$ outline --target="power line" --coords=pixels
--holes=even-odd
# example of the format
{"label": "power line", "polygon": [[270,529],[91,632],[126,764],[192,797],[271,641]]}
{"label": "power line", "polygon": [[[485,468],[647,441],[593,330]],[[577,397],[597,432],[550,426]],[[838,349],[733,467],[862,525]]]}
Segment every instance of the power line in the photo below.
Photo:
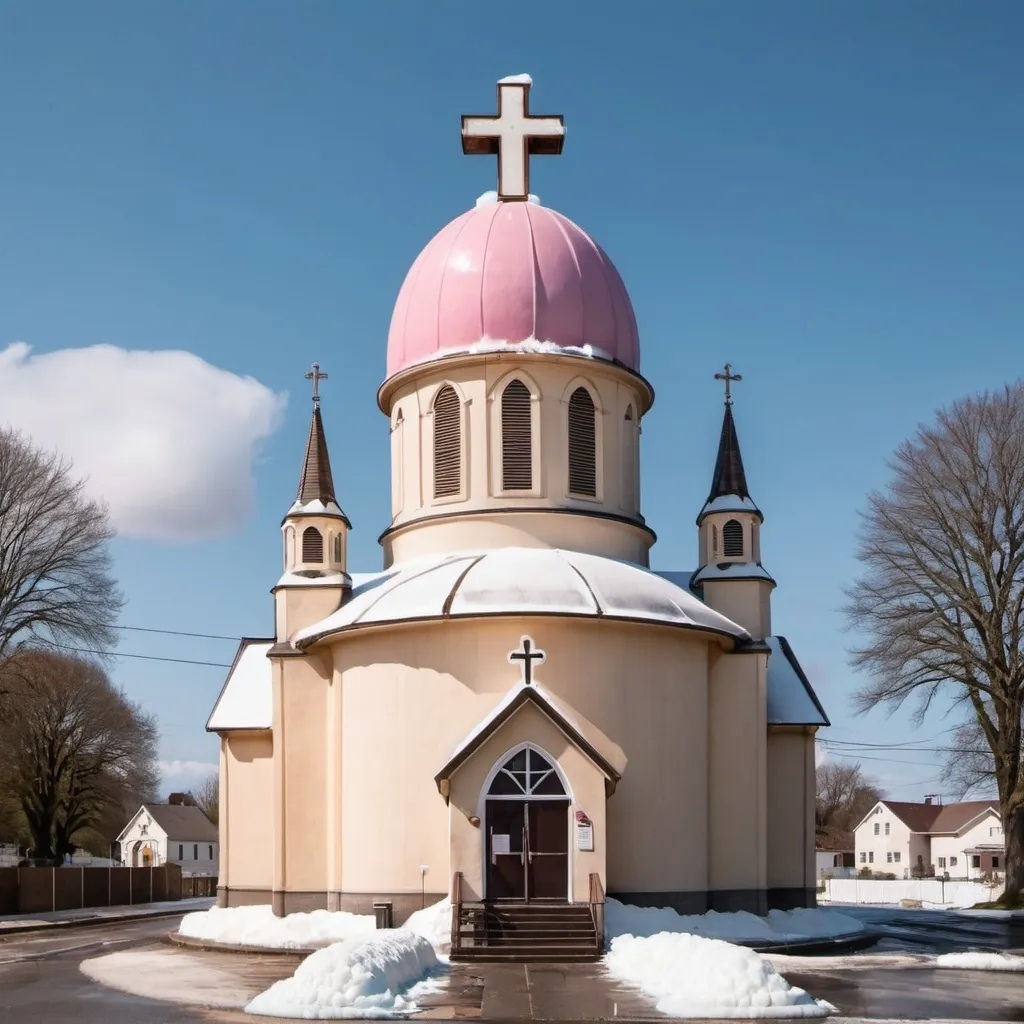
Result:
{"label": "power line", "polygon": [[191,637],[220,640],[228,640],[236,642],[241,641],[240,637],[171,630],[145,627],[139,627],[123,625],[117,625],[112,628],[123,630],[137,631],[170,635]]}
{"label": "power line", "polygon": [[155,656],[141,654],[87,649],[58,644],[54,644],[57,648],[78,653],[84,653],[108,657],[128,658],[204,666],[223,668],[231,668],[230,663],[217,663],[205,661]]}

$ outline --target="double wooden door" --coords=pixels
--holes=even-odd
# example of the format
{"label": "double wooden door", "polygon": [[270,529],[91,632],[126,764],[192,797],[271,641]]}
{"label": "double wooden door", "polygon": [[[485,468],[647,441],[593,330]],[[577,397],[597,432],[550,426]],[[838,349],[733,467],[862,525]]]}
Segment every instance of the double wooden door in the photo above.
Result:
{"label": "double wooden door", "polygon": [[486,837],[487,849],[487,900],[566,900],[568,896],[569,848],[569,800],[511,800],[489,799],[487,803]]}

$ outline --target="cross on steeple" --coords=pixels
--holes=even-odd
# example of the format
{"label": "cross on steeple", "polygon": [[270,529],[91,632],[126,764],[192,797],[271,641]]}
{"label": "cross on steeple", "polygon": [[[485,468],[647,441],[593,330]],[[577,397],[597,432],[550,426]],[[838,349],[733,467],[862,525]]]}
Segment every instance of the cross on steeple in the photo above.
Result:
{"label": "cross on steeple", "polygon": [[525,685],[532,685],[532,662],[537,661],[539,665],[545,661],[546,655],[544,651],[539,649],[534,649],[532,639],[525,635],[521,640],[521,648],[508,654],[508,661],[513,664],[517,661],[522,662],[522,677],[521,682]]}
{"label": "cross on steeple", "polygon": [[314,408],[318,407],[320,402],[319,389],[319,381],[328,378],[328,373],[320,373],[320,367],[318,362],[314,362],[310,371],[306,372],[304,376],[306,380],[311,380],[313,389],[312,396]]}
{"label": "cross on steeple", "polygon": [[530,115],[528,103],[532,80],[527,75],[516,75],[498,81],[498,115],[463,115],[461,128],[463,152],[467,154],[498,154],[498,200],[526,201],[529,195],[529,155],[559,155],[562,150],[565,132],[563,115]]}
{"label": "cross on steeple", "polygon": [[726,363],[724,369],[724,373],[719,372],[715,374],[715,379],[725,381],[725,403],[728,407],[732,405],[732,400],[730,384],[734,381],[738,381],[742,380],[742,376],[731,372],[731,364]]}

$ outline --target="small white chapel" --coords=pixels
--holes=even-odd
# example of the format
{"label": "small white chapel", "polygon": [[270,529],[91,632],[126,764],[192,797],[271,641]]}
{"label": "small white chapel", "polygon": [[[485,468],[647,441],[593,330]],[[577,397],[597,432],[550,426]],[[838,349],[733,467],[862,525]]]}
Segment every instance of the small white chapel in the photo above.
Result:
{"label": "small white chapel", "polygon": [[732,405],[736,374],[726,364],[724,416],[717,453],[708,452],[709,494],[696,516],[696,570],[652,570],[654,532],[641,511],[640,429],[655,392],[641,372],[638,328],[626,286],[606,253],[580,226],[530,195],[530,158],[562,152],[564,119],[529,112],[530,78],[515,75],[498,83],[496,115],[462,117],[462,150],[497,157],[497,188],[439,230],[410,266],[394,306],[378,403],[390,430],[392,517],[380,536],[382,567],[360,574],[348,566],[349,522],[332,478],[317,363],[310,373],[314,405],[297,495],[282,522],[283,572],[273,589],[274,634],[243,640],[206,727],[220,736],[220,905],[268,903],[278,915],[318,908],[370,913],[374,903],[391,902],[396,920],[455,891],[463,901],[586,903],[596,890],[637,905],[670,906],[683,913],[801,907],[815,904],[814,735],[828,720],[788,642],[771,631],[772,576],[762,564],[762,514],[748,490]]}

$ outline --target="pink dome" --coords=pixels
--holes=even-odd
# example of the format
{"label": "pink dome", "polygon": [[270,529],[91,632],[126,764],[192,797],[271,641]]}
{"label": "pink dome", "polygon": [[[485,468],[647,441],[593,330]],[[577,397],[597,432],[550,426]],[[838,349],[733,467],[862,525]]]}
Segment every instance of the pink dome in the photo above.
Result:
{"label": "pink dome", "polygon": [[495,343],[518,343],[530,340],[597,357],[616,360],[635,371],[639,366],[639,345],[635,317],[624,284],[607,255],[579,226],[555,211],[531,202],[495,202],[482,204],[451,221],[424,248],[406,276],[393,313],[388,339],[387,376],[448,351],[461,352],[478,345],[485,351]]}

